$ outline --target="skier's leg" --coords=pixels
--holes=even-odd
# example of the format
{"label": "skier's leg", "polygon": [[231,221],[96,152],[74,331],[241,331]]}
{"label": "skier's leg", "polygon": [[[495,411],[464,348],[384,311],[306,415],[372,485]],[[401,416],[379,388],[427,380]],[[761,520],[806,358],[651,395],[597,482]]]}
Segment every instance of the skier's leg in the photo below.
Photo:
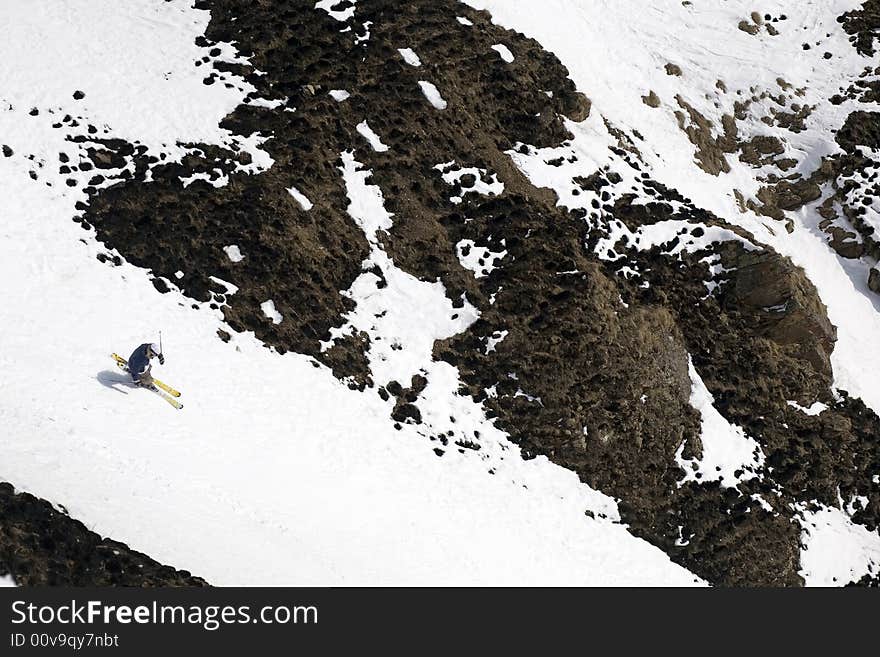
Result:
{"label": "skier's leg", "polygon": [[149,387],[153,386],[153,380],[151,374],[151,366],[149,363],[145,369],[140,378],[142,386]]}
{"label": "skier's leg", "polygon": [[141,372],[136,374],[132,372],[132,377],[137,385],[145,387],[149,387],[153,385],[151,373],[151,366],[149,365]]}

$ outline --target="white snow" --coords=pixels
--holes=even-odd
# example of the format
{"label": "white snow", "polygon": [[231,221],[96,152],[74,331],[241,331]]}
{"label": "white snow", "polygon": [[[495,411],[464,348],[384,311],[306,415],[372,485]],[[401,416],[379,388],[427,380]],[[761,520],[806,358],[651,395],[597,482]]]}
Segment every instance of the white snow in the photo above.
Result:
{"label": "white snow", "polygon": [[16,585],[14,581],[11,576],[7,575],[0,575],[0,588],[5,587],[15,587]]}
{"label": "white snow", "polygon": [[291,194],[291,196],[294,198],[304,211],[308,211],[312,209],[313,205],[311,201],[301,192],[294,186],[292,186],[286,190]]}
{"label": "white snow", "polygon": [[315,5],[315,9],[322,9],[337,21],[344,22],[353,17],[356,10],[356,0],[349,0],[349,6],[346,7],[340,10],[334,10],[333,7],[339,4],[341,0],[318,0]]}
{"label": "white snow", "polygon": [[370,26],[374,23],[371,21],[365,21],[362,26],[363,26],[364,34],[361,36],[355,36],[354,44],[359,44],[368,42],[371,36]]}
{"label": "white snow", "polygon": [[473,24],[470,20],[465,17],[458,16],[456,18],[459,23],[466,26],[473,26]]}
{"label": "white snow", "polygon": [[232,244],[222,248],[226,254],[231,261],[236,263],[242,261],[245,257],[240,250],[239,246]]}
{"label": "white snow", "polygon": [[[42,123],[45,112],[63,106],[74,116],[82,116],[97,127],[110,126],[115,137],[138,141],[153,150],[164,146],[174,152],[175,136],[185,136],[189,142],[225,142],[230,136],[218,123],[255,88],[241,80],[235,82],[244,92],[220,84],[202,85],[206,71],[190,64],[210,51],[195,45],[193,34],[203,32],[210,18],[209,12],[188,8],[180,3],[130,2],[122,12],[115,0],[29,0],[29,2],[0,2],[0,24],[8,26],[1,47],[5,58],[0,64],[3,81],[0,98],[12,104],[15,112],[41,109],[40,117],[32,117],[32,123]],[[26,140],[16,146],[14,137],[27,138],[38,127],[31,125],[25,132],[3,130],[3,135],[19,153],[27,148]],[[244,62],[229,44],[219,44],[221,61]],[[168,102],[152,104],[148,117],[135,109],[143,105],[145,96],[162,97]],[[86,96],[75,102],[71,95],[79,89]],[[162,43],[153,45],[160,28]]]}
{"label": "white snow", "polygon": [[270,299],[260,304],[260,307],[265,316],[271,320],[273,324],[280,324],[283,320],[283,316],[278,312],[272,299]]}
{"label": "white snow", "polygon": [[701,414],[701,425],[702,459],[687,460],[683,458],[684,442],[679,448],[675,458],[686,473],[685,478],[681,481],[719,481],[723,487],[736,488],[739,482],[751,479],[757,476],[755,472],[763,464],[765,457],[757,441],[746,435],[742,428],[727,421],[714,406],[714,399],[689,358],[688,368],[692,386],[690,404]]}
{"label": "white snow", "polygon": [[500,261],[507,255],[506,249],[494,252],[487,247],[483,246],[479,246],[472,240],[465,239],[459,242],[456,246],[456,253],[462,266],[474,272],[475,278],[481,278],[491,273],[496,267],[495,263],[496,259]]}
{"label": "white snow", "polygon": [[[671,255],[677,255],[683,252],[694,252],[705,248],[712,243],[727,241],[739,241],[748,250],[755,250],[755,245],[726,228],[696,224],[681,220],[665,220],[653,224],[640,226],[636,231],[631,231],[623,222],[615,221],[610,224],[611,229],[609,237],[599,240],[596,251],[600,258],[610,258],[609,254],[621,239],[628,245],[645,250],[668,243],[678,237],[678,243],[662,252]],[[703,234],[696,238],[690,231],[698,227],[703,230]]]}
{"label": "white snow", "polygon": [[378,187],[369,185],[366,182],[372,174],[367,170],[362,169],[360,164],[354,159],[354,155],[350,150],[340,154],[343,162],[342,172],[348,194],[349,202],[348,212],[363,230],[369,242],[376,246],[376,233],[380,230],[386,231],[393,225],[392,215],[385,210],[383,197],[381,191]]}
{"label": "white snow", "polygon": [[456,167],[456,161],[437,164],[434,169],[440,171],[442,179],[449,185],[461,184],[461,179],[466,175],[474,175],[475,181],[471,187],[462,187],[461,192],[462,197],[454,197],[450,199],[455,203],[461,203],[463,197],[469,193],[484,195],[500,195],[504,190],[504,183],[498,180],[497,174],[493,173],[489,176],[485,168],[473,167]]}
{"label": "white snow", "polygon": [[631,168],[613,156],[608,148],[616,142],[605,123],[591,114],[589,120],[579,123],[565,120],[566,127],[574,136],[574,140],[558,146],[539,149],[529,146],[526,154],[517,147],[507,152],[520,170],[536,185],[553,189],[558,195],[558,205],[569,208],[588,208],[593,200],[599,200],[599,196],[592,192],[584,192],[574,183],[573,179],[593,172],[604,166],[622,178],[622,182],[632,184],[636,182],[636,174]]}
{"label": "white snow", "polygon": [[350,93],[346,90],[342,90],[336,89],[338,90],[333,90],[329,91],[329,95],[338,102],[342,102],[350,97]]}
{"label": "white snow", "polygon": [[760,505],[763,510],[769,513],[774,513],[774,507],[768,503],[765,498],[758,494],[752,494],[750,497]]}
{"label": "white snow", "polygon": [[380,138],[372,129],[366,120],[364,120],[356,126],[357,131],[366,139],[375,152],[384,152],[389,150],[389,147],[383,143]]}
{"label": "white snow", "polygon": [[512,63],[514,60],[514,56],[507,46],[500,44],[496,44],[491,47],[493,48],[506,63]]}
{"label": "white snow", "polygon": [[490,336],[486,337],[486,342],[485,353],[488,354],[495,351],[498,344],[502,342],[509,332],[506,329],[501,331],[496,331]]}
{"label": "white snow", "polygon": [[807,415],[814,416],[818,415],[828,409],[827,405],[821,402],[817,401],[807,407],[802,406],[794,401],[790,400],[786,402],[789,406],[793,407]]}
{"label": "white snow", "polygon": [[225,280],[215,276],[209,276],[209,279],[221,286],[225,288],[224,294],[228,295],[232,295],[238,293],[239,287]]}
{"label": "white snow", "polygon": [[402,49],[398,49],[398,51],[401,55],[406,63],[414,67],[421,67],[421,61],[417,54],[410,48],[404,48]]}
{"label": "white snow", "polygon": [[445,110],[448,104],[442,97],[436,86],[430,82],[421,80],[417,82],[420,86],[423,93],[432,106],[439,110]]}
{"label": "white snow", "polygon": [[799,572],[808,586],[838,586],[861,579],[865,574],[880,574],[880,535],[852,522],[845,512],[837,508],[821,507],[816,511],[802,511],[801,518],[803,548],[801,554],[801,568]]}
{"label": "white snow", "polygon": [[216,188],[222,187],[228,185],[228,177],[219,169],[214,169],[214,176],[209,173],[196,173],[186,178],[180,178],[183,187],[185,188],[196,181],[203,181]]}
{"label": "white snow", "polygon": [[371,271],[362,273],[346,293],[358,303],[355,310],[348,314],[346,325],[331,332],[334,340],[353,331],[364,331],[371,337],[371,344],[368,356],[373,379],[382,385],[395,380],[408,385],[412,376],[432,361],[432,351],[435,341],[450,337],[466,329],[479,315],[468,302],[460,309],[454,309],[441,282],[428,283],[420,280],[396,267],[377,241],[377,231],[391,228],[392,216],[384,209],[384,201],[380,188],[366,183],[372,173],[363,169],[350,152],[344,152],[342,172],[350,202],[348,212],[363,230],[372,247],[369,263],[378,265],[386,284],[381,287],[377,285],[379,278]]}
{"label": "white snow", "polygon": [[248,105],[258,107],[263,107],[269,109],[275,109],[284,106],[288,100],[287,98],[270,100],[262,98],[256,98],[248,100]]}

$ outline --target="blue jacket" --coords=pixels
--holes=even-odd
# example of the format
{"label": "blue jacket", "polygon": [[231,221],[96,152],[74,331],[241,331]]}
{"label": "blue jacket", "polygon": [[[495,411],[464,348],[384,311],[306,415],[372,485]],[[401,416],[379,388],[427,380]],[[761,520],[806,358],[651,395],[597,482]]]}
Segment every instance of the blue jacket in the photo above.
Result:
{"label": "blue jacket", "polygon": [[128,359],[128,368],[131,375],[135,381],[139,381],[142,375],[149,373],[151,368],[150,359],[147,353],[151,346],[150,343],[145,343],[138,346]]}

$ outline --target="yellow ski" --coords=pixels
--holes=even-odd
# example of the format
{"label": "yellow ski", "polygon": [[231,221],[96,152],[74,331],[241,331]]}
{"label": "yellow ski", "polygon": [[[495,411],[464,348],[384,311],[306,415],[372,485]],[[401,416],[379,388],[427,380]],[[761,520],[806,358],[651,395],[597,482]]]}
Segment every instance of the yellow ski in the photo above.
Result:
{"label": "yellow ski", "polygon": [[171,396],[165,394],[155,386],[145,386],[150,390],[156,393],[160,397],[174,407],[179,410],[183,408],[183,405]]}
{"label": "yellow ski", "polygon": [[181,393],[172,387],[157,379],[153,378],[152,380],[155,385],[174,397],[180,397]]}
{"label": "yellow ski", "polygon": [[[163,382],[157,379],[153,378],[152,381],[155,386],[163,390],[173,397],[180,397],[181,393],[174,388]],[[127,364],[127,360],[113,352],[112,356],[118,366],[128,372]],[[175,402],[181,409],[183,407],[179,403]]]}

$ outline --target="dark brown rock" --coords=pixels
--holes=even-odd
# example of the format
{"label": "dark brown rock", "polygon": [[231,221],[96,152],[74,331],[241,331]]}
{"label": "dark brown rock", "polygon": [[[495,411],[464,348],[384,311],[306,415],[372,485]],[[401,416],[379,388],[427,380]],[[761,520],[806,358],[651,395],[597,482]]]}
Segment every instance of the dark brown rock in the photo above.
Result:
{"label": "dark brown rock", "polygon": [[827,318],[826,309],[819,299],[814,287],[801,269],[795,266],[786,258],[766,252],[742,252],[735,262],[736,271],[731,289],[732,299],[740,308],[753,310],[763,314],[760,332],[781,345],[797,345],[801,356],[810,362],[819,374],[827,378],[829,385],[831,374],[830,356],[836,337],[836,329]]}
{"label": "dark brown rock", "polygon": [[880,147],[880,112],[854,111],[847,118],[844,124],[837,133],[836,140],[840,146],[846,150],[851,151],[855,146],[860,145],[875,149]]}
{"label": "dark brown rock", "polygon": [[650,107],[655,108],[659,107],[661,103],[660,99],[654,91],[650,91],[648,95],[642,97],[643,102]]}
{"label": "dark brown rock", "polygon": [[20,586],[207,586],[206,582],[186,571],[179,571],[159,563],[119,542],[103,538],[49,503],[26,493],[17,493],[9,483],[0,483],[0,575],[9,573]]}
{"label": "dark brown rock", "polygon": [[861,55],[872,57],[875,53],[875,41],[878,37],[878,29],[880,29],[880,0],[866,0],[859,9],[848,12],[838,18],[845,31],[851,35],[850,40]]}
{"label": "dark brown rock", "polygon": [[869,289],[878,294],[880,294],[880,269],[876,266],[869,271],[868,284]]}

